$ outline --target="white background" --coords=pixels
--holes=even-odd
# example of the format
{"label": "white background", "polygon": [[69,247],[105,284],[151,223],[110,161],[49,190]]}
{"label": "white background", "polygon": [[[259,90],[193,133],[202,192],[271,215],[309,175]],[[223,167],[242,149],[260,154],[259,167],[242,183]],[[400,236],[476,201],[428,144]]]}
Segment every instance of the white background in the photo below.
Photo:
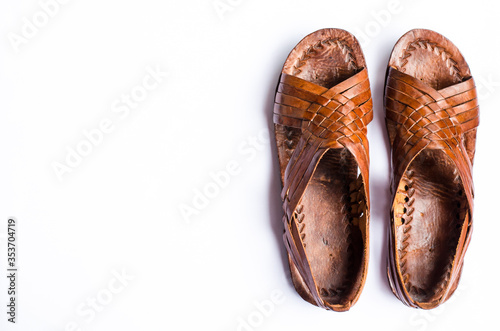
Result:
{"label": "white background", "polygon": [[[45,23],[41,4],[35,0],[0,0],[0,330],[289,330],[348,329],[423,330],[496,328],[498,304],[498,232],[498,151],[500,87],[500,26],[498,1],[402,1],[393,8],[388,1],[329,1],[200,0],[190,1],[72,0],[62,5]],[[376,118],[369,126],[372,202],[370,262],[367,282],[358,303],[347,313],[326,312],[303,301],[292,288],[281,238],[282,230],[279,173],[274,140],[263,140],[271,127],[271,114],[275,85],[287,54],[306,34],[327,27],[347,29],[360,39],[368,65]],[[474,235],[466,258],[461,284],[450,301],[434,311],[409,309],[392,295],[385,276],[389,201],[388,184],[388,146],[383,120],[382,95],[385,70],[392,47],[400,36],[412,28],[430,28],[446,36],[459,47],[471,68],[479,89],[481,114],[474,174],[476,191]],[[18,220],[18,289],[17,324],[7,323],[6,230],[9,216]],[[59,180],[53,164],[64,164],[69,150],[85,145],[84,131],[95,130],[107,118],[113,131],[104,134],[97,145]],[[150,69],[169,72],[128,114],[113,111],[123,95],[139,90]],[[197,192],[211,187],[213,193],[191,217],[183,217],[179,206],[192,206]],[[214,190],[211,174],[223,171],[229,164],[238,172],[225,187]],[[11,41],[14,34],[22,37],[23,26],[37,19],[38,28],[16,48]],[[254,304],[266,302],[278,293],[282,299],[264,316]],[[213,4],[221,2],[231,9],[219,14]],[[120,282],[115,274],[124,273],[129,278]]]}

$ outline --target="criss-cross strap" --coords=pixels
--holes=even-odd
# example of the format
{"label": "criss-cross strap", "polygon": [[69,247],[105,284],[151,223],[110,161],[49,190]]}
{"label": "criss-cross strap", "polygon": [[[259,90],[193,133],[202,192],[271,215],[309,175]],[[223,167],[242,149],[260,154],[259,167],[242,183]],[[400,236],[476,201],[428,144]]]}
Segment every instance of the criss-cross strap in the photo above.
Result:
{"label": "criss-cross strap", "polygon": [[332,148],[346,148],[351,152],[358,164],[362,178],[364,182],[367,205],[369,210],[368,174],[369,161],[367,133],[366,126],[373,119],[371,92],[366,68],[348,79],[329,89],[294,76],[282,73],[276,95],[274,111],[274,123],[301,129],[301,135],[296,147],[292,154],[285,170],[282,193],[285,229],[284,241],[291,258],[319,306],[325,307],[317,291],[311,270],[297,225],[297,207],[318,164],[325,153]]}
{"label": "criss-cross strap", "polygon": [[[473,198],[472,160],[467,151],[464,141],[464,134],[478,126],[479,122],[479,111],[474,80],[470,78],[459,83],[442,89],[436,90],[419,80],[396,69],[389,67],[387,76],[385,97],[386,119],[395,123],[397,131],[393,143],[392,166],[394,173],[392,188],[394,200],[400,182],[405,172],[413,160],[425,149],[435,149],[442,150],[455,164],[466,194],[468,205],[468,214],[460,235],[454,264],[447,290],[443,297],[445,299],[459,276],[467,246],[470,240],[470,226],[472,222]],[[408,305],[415,306],[400,283],[392,283],[393,289],[397,290],[397,295]],[[390,272],[392,273],[391,282],[397,278],[394,258],[392,258]],[[394,246],[390,250],[394,255]]]}
{"label": "criss-cross strap", "polygon": [[393,189],[397,186],[406,169],[416,156],[425,149],[439,149],[446,153],[456,165],[462,180],[472,215],[473,199],[472,164],[464,144],[463,134],[477,127],[479,123],[479,111],[474,80],[471,78],[460,83],[442,89],[436,90],[419,80],[411,76],[390,67],[387,79],[385,105],[387,111],[386,118],[396,123],[398,131],[393,146],[392,162],[395,175]]}

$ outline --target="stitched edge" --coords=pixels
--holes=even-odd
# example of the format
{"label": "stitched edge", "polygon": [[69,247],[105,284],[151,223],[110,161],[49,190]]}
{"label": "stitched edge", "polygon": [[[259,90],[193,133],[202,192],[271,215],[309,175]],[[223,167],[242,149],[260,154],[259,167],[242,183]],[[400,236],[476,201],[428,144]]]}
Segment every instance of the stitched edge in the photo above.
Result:
{"label": "stitched edge", "polygon": [[414,41],[408,44],[408,46],[404,49],[403,54],[400,58],[402,65],[397,69],[405,73],[406,69],[404,67],[408,62],[407,58],[413,55],[410,53],[418,48],[426,50],[433,53],[444,61],[449,71],[449,74],[454,77],[461,81],[463,80],[463,76],[461,74],[456,61],[452,59],[451,53],[447,52],[444,47],[443,47],[438,44],[425,39],[418,38]]}
{"label": "stitched edge", "polygon": [[293,67],[293,71],[292,75],[297,75],[302,72],[301,67],[305,65],[306,61],[311,58],[313,54],[316,55],[319,51],[323,50],[327,47],[340,48],[344,56],[344,61],[349,64],[347,68],[357,70],[358,68],[355,58],[353,54],[353,50],[348,46],[346,41],[338,38],[333,38],[335,39],[330,39],[319,41],[315,44],[308,47],[297,60],[297,63]]}

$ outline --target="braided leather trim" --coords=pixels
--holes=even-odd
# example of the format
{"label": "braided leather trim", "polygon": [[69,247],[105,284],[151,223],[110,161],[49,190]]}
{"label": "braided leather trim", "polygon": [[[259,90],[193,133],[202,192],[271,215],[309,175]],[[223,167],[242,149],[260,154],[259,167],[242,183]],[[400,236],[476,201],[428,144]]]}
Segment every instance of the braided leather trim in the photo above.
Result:
{"label": "braided leather trim", "polygon": [[286,247],[292,260],[305,282],[318,306],[328,309],[319,295],[306,254],[298,226],[297,217],[297,207],[318,164],[325,153],[331,148],[347,148],[353,155],[357,161],[364,183],[368,211],[369,209],[368,171],[369,163],[368,145],[366,125],[373,119],[371,92],[366,68],[349,78],[329,89],[288,74],[282,73],[276,95],[273,120],[277,124],[301,129],[301,137],[286,167],[282,193],[285,229],[284,239]]}

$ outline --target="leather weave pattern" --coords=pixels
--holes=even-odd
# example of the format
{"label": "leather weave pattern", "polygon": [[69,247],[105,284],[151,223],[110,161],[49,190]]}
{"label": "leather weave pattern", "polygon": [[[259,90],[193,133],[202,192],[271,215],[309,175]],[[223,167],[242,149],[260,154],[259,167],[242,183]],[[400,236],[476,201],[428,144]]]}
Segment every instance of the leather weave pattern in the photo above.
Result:
{"label": "leather weave pattern", "polygon": [[367,205],[369,209],[368,179],[369,161],[367,131],[366,126],[373,119],[371,92],[366,68],[346,80],[329,89],[294,76],[282,73],[276,95],[273,118],[275,123],[286,126],[301,129],[301,136],[286,168],[285,173],[282,193],[285,229],[284,240],[289,254],[305,282],[318,306],[326,308],[318,292],[298,229],[296,219],[296,209],[321,158],[330,148],[346,148],[352,153],[358,164],[365,185]]}
{"label": "leather weave pattern", "polygon": [[462,137],[464,133],[477,127],[479,123],[479,111],[475,86],[472,78],[458,84],[437,91],[419,80],[393,68],[389,68],[386,90],[385,106],[387,111],[386,118],[397,123],[398,130],[393,150],[392,161],[397,178],[392,183],[397,186],[401,177],[411,161],[425,148],[441,149],[457,164],[471,208],[473,200],[472,163],[468,156]]}
{"label": "leather weave pattern", "polygon": [[[468,202],[468,215],[466,223],[462,228],[457,248],[455,261],[446,290],[439,301],[444,303],[451,294],[460,276],[463,261],[472,232],[473,191],[472,170],[473,154],[469,153],[464,143],[464,134],[476,128],[479,124],[479,109],[474,81],[471,77],[459,83],[439,90],[434,89],[421,81],[394,68],[388,67],[385,95],[386,121],[396,124],[396,133],[393,144],[392,153],[392,162],[393,176],[392,180],[393,202],[397,193],[397,188],[406,170],[419,153],[426,149],[433,149],[442,150],[456,165]],[[394,245],[395,229],[390,230],[389,264],[388,273],[390,283],[395,293],[402,302],[411,307],[420,307],[410,296],[405,286],[405,282],[396,262],[397,249]],[[393,215],[394,218],[402,215]]]}

